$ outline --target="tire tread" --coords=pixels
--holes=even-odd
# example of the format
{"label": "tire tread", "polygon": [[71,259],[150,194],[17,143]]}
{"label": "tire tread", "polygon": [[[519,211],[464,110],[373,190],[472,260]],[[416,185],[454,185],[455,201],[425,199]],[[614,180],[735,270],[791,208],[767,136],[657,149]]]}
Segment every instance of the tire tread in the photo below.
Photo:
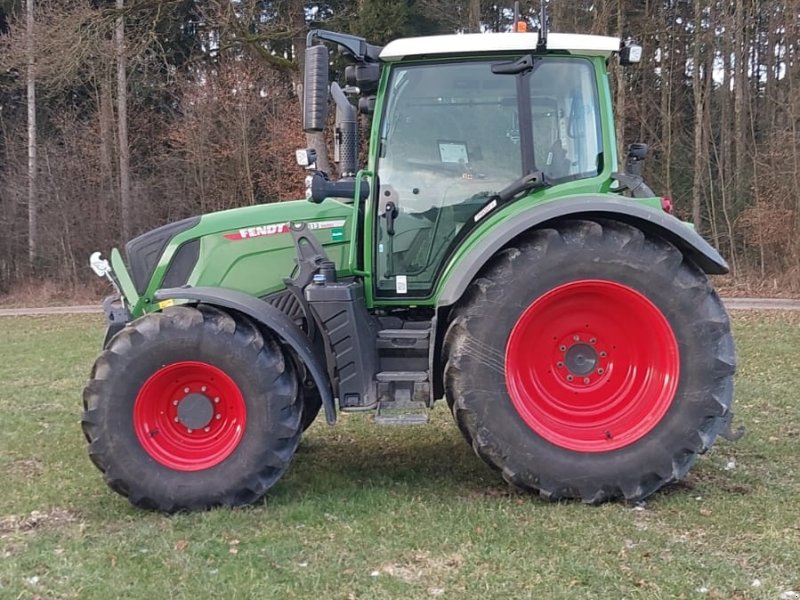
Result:
{"label": "tire tread", "polygon": [[[131,323],[114,337],[109,346],[96,360],[83,393],[82,430],[89,444],[88,453],[91,460],[102,473],[108,486],[140,508],[168,513],[190,510],[203,510],[216,506],[237,507],[255,503],[274,485],[287,469],[300,441],[302,408],[294,370],[274,337],[263,332],[244,316],[225,312],[215,307],[201,305],[197,307],[179,306],[145,316]],[[156,494],[146,491],[147,484],[134,480],[127,480],[118,467],[127,457],[119,457],[108,442],[115,434],[102,419],[102,404],[112,401],[112,382],[117,373],[124,369],[134,351],[155,343],[169,331],[187,332],[198,329],[202,345],[219,343],[218,336],[225,336],[240,348],[247,348],[253,356],[258,356],[275,375],[270,385],[271,400],[279,405],[275,413],[281,415],[272,428],[262,452],[269,458],[251,470],[235,488],[216,492],[211,491],[199,497],[183,497],[166,486]]]}
{"label": "tire tread", "polygon": [[[715,441],[732,401],[732,382],[736,361],[728,316],[718,296],[699,270],[685,260],[679,250],[664,240],[644,234],[641,230],[620,222],[600,220],[580,220],[561,223],[558,227],[535,230],[522,237],[491,260],[469,287],[459,304],[453,309],[443,345],[444,383],[447,400],[457,426],[476,454],[513,487],[536,492],[544,499],[554,501],[575,497],[588,504],[597,504],[618,498],[633,502],[641,501],[659,489],[684,477],[699,455],[707,451]],[[576,484],[558,481],[558,477],[531,471],[524,458],[497,442],[497,438],[483,427],[483,412],[492,409],[474,398],[469,389],[472,375],[467,359],[477,348],[482,349],[488,345],[470,332],[473,321],[482,319],[487,307],[524,308],[503,302],[504,290],[516,281],[536,277],[539,260],[564,248],[592,250],[601,246],[610,247],[640,263],[648,264],[672,276],[681,294],[696,302],[698,320],[694,325],[702,331],[709,352],[713,353],[713,368],[701,401],[710,413],[697,429],[691,447],[679,446],[664,454],[660,464],[651,465],[635,475],[606,481],[602,475],[589,477]]]}

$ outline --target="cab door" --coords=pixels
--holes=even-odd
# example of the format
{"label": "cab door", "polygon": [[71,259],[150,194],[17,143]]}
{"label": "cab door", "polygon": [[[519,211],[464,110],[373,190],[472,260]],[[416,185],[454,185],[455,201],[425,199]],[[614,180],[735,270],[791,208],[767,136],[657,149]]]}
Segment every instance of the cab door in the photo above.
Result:
{"label": "cab door", "polygon": [[[378,188],[375,195],[373,258],[373,299],[430,298],[446,260],[477,223],[497,207],[496,194],[527,173],[542,172],[549,185],[599,175],[602,163],[602,145],[595,73],[592,62],[583,58],[526,56],[520,59],[471,60],[396,64],[389,76],[376,165]],[[528,68],[513,69],[517,63]]]}
{"label": "cab door", "polygon": [[459,232],[489,201],[493,194],[521,175],[522,168],[515,78],[493,74],[490,61],[407,65],[395,67],[390,79],[387,112],[381,125],[381,144],[378,162],[378,204],[374,256],[375,298],[424,297],[431,293],[440,267]]}

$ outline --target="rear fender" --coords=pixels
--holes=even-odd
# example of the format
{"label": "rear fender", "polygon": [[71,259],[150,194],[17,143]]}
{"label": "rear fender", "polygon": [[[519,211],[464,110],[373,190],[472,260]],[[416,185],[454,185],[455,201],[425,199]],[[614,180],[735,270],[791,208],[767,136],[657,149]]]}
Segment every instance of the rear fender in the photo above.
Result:
{"label": "rear fender", "polygon": [[441,308],[455,304],[486,262],[501,249],[525,231],[545,226],[549,223],[563,219],[600,218],[615,220],[627,223],[640,229],[649,234],[658,236],[673,244],[690,260],[707,274],[725,274],[730,270],[721,255],[692,228],[678,219],[660,210],[647,207],[629,200],[620,200],[601,195],[588,195],[541,204],[510,219],[503,220],[487,233],[465,254],[455,263],[448,267],[449,274],[437,298],[437,306]]}
{"label": "rear fender", "polygon": [[[691,261],[707,274],[725,274],[730,269],[721,255],[690,226],[676,218],[658,209],[648,207],[636,202],[607,195],[586,195],[541,204],[513,217],[501,221],[481,237],[479,241],[447,267],[444,282],[437,296],[437,312],[441,324],[447,324],[446,315],[452,305],[456,304],[481,269],[496,253],[526,231],[547,226],[552,223],[566,219],[591,219],[602,218],[624,222],[636,227],[649,234],[661,237],[674,245]],[[435,344],[433,372],[442,373],[443,365],[439,363],[446,325],[437,331]],[[434,377],[433,393],[438,399],[444,392],[440,377]]]}
{"label": "rear fender", "polygon": [[327,374],[324,359],[314,347],[304,332],[285,314],[278,309],[259,299],[238,291],[224,288],[216,288],[196,287],[163,289],[156,291],[155,296],[157,301],[176,300],[203,303],[233,310],[246,315],[271,331],[294,352],[307,369],[319,391],[328,424],[335,424],[336,415],[330,380]]}

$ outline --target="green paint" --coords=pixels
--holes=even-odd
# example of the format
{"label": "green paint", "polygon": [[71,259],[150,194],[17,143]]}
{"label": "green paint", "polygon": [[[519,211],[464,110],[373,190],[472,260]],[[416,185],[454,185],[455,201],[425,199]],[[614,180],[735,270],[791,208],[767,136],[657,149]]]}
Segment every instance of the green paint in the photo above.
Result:
{"label": "green paint", "polygon": [[[152,297],[160,289],[171,260],[182,243],[200,239],[199,260],[188,281],[190,286],[208,286],[229,288],[259,297],[284,289],[283,279],[292,273],[296,254],[291,234],[286,226],[290,222],[324,223],[343,221],[344,225],[336,228],[342,233],[336,237],[325,235],[333,229],[322,229],[315,232],[342,275],[347,276],[353,270],[348,261],[352,221],[352,206],[330,200],[318,206],[303,200],[246,207],[204,215],[197,226],[178,235],[168,244],[141,299],[131,302],[134,318],[158,309]],[[130,277],[120,260],[112,264],[119,279],[130,281]],[[123,290],[128,299],[136,298],[132,282],[129,288]]]}
{"label": "green paint", "polygon": [[[361,205],[329,199],[319,205],[302,200],[247,207],[205,215],[195,227],[176,236],[164,250],[146,290],[139,299],[118,252],[112,256],[112,263],[126,296],[132,304],[134,318],[158,308],[152,297],[161,286],[170,263],[182,244],[194,240],[200,240],[199,259],[188,280],[188,285],[230,288],[259,297],[284,289],[283,281],[294,269],[296,255],[291,234],[282,228],[290,222],[326,223],[326,227],[313,231],[343,276],[359,276],[364,278],[367,306],[435,306],[437,298],[448,278],[458,271],[461,261],[480,239],[499,224],[526,211],[533,211],[544,204],[580,194],[608,194],[610,199],[619,197],[609,193],[613,173],[618,167],[612,100],[605,60],[599,57],[569,56],[561,54],[559,60],[579,60],[593,68],[596,82],[603,162],[598,176],[558,184],[546,189],[537,190],[495,212],[490,212],[456,249],[444,253],[436,260],[445,261],[427,297],[399,296],[376,299],[373,279],[378,217],[374,195]],[[367,168],[358,174],[360,185],[368,185],[374,193],[380,172],[381,126],[390,97],[390,86],[393,70],[408,68],[408,63],[403,61],[384,66],[371,131]],[[458,56],[449,60],[460,64],[482,58],[478,56]],[[654,198],[638,202],[660,211],[659,200]],[[515,59],[518,55],[492,57],[498,60]],[[414,64],[431,64],[435,61],[415,61]],[[356,223],[361,231],[352,231]],[[436,62],[441,63],[449,59],[439,58]]]}
{"label": "green paint", "polygon": [[118,249],[114,248],[111,252],[111,258],[110,262],[112,269],[115,274],[120,287],[120,291],[128,301],[131,306],[137,305],[139,301],[139,297],[132,280],[126,269],[122,256]]}

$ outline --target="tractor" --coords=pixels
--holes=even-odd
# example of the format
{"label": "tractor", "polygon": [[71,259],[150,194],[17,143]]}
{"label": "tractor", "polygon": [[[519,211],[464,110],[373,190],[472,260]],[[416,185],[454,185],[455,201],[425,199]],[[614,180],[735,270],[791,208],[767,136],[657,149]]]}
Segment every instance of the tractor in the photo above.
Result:
{"label": "tractor", "polygon": [[[95,252],[90,265],[117,288],[102,304],[109,324],[103,346],[84,391],[82,424],[90,456],[109,486],[137,506],[166,513],[248,505],[262,498],[286,472],[304,432],[320,413],[334,426],[339,412],[371,412],[376,425],[423,425],[436,401],[445,399],[461,433],[475,453],[511,485],[550,500],[575,499],[592,505],[615,499],[636,503],[681,478],[730,426],[736,358],[728,315],[708,277],[728,271],[725,260],[646,185],[641,173],[646,146],[630,144],[620,170],[608,68],[639,63],[642,47],[613,37],[549,33],[545,17],[539,30],[398,39],[381,48],[353,35],[312,29],[305,54],[303,126],[306,132],[325,132],[330,107],[335,107],[335,177],[317,169],[314,149],[297,151],[298,164],[307,169],[307,199],[244,207],[182,220],[140,235],[105,258]],[[331,49],[337,46],[346,63],[343,86],[330,80]],[[366,164],[359,164],[359,127],[371,122]]]}

